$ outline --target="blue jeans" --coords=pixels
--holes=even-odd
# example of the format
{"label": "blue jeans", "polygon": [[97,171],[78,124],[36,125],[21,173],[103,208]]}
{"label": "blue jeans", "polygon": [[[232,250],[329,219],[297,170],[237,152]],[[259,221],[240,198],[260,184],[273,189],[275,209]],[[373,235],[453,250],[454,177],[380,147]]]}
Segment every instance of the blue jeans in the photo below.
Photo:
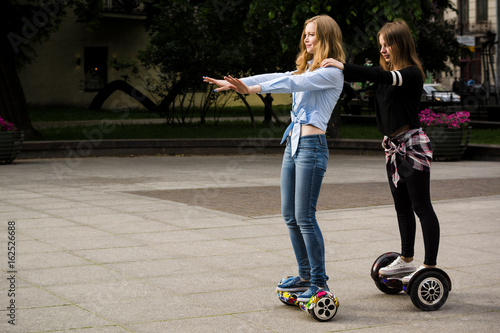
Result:
{"label": "blue jeans", "polygon": [[299,276],[304,279],[311,280],[311,284],[324,287],[328,278],[325,271],[325,248],[322,233],[316,221],[316,206],[322,182],[327,166],[329,154],[325,135],[311,135],[301,137],[297,151],[292,159],[291,154],[291,148],[290,139],[288,139],[283,159],[281,175],[281,187],[282,213],[284,220],[288,227],[291,240],[299,268]]}

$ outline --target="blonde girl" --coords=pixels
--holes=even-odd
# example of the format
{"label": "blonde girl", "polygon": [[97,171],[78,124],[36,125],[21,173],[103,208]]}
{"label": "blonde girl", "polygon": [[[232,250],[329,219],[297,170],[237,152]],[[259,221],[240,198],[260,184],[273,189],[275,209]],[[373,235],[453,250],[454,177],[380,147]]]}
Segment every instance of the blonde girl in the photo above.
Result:
{"label": "blonde girl", "polygon": [[342,91],[343,79],[342,71],[333,67],[325,68],[320,67],[323,60],[330,58],[343,62],[345,59],[342,47],[342,35],[339,27],[333,19],[326,15],[318,15],[305,22],[300,42],[300,51],[296,60],[296,70],[288,72],[264,74],[238,79],[228,75],[223,81],[204,77],[204,81],[219,86],[215,91],[223,91],[231,89],[243,94],[256,93],[293,93],[293,102],[290,124],[284,133],[282,143],[287,141],[282,163],[281,180],[281,197],[282,215],[287,226],[298,266],[298,274],[282,281],[277,288],[282,291],[294,291],[303,292],[299,297],[299,301],[308,301],[311,296],[322,290],[329,290],[325,268],[325,250],[323,236],[316,219],[316,206],[324,174],[326,170],[329,154],[325,133],[329,119]]}

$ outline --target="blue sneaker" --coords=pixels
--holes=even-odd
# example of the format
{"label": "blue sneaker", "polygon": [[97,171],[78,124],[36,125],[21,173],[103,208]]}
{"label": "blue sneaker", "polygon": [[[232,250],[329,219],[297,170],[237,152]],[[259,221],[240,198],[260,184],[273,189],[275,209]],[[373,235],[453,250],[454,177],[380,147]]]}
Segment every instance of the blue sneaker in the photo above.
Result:
{"label": "blue sneaker", "polygon": [[297,297],[297,301],[307,303],[311,297],[320,291],[329,291],[329,290],[328,286],[321,287],[314,285],[312,285],[308,290],[301,294]]}
{"label": "blue sneaker", "polygon": [[302,292],[307,290],[311,285],[310,281],[302,281],[300,277],[288,277],[281,280],[277,287],[278,292],[279,291],[296,292]]}

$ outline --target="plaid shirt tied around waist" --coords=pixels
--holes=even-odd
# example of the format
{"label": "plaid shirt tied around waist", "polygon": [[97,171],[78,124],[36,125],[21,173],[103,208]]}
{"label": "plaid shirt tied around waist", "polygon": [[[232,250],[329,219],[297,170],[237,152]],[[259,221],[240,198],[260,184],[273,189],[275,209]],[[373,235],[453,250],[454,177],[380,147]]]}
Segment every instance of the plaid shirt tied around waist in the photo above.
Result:
{"label": "plaid shirt tied around waist", "polygon": [[400,179],[397,167],[396,154],[400,154],[414,169],[427,172],[430,172],[430,168],[432,160],[432,151],[429,138],[421,128],[409,130],[397,136],[392,138],[385,136],[381,146],[385,149],[386,164],[390,163],[390,169],[393,183],[397,188],[397,184]]}

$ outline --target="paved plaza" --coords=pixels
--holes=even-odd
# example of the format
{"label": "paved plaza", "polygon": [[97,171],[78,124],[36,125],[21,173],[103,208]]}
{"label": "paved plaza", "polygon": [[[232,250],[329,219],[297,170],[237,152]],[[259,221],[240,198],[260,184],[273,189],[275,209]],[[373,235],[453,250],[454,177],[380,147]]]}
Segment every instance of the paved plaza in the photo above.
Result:
{"label": "paved plaza", "polygon": [[[383,156],[361,156],[337,155],[332,151],[316,216],[324,233],[329,285],[340,301],[339,311],[332,321],[320,323],[298,308],[284,305],[276,298],[275,286],[282,277],[296,274],[296,265],[287,231],[279,212],[280,155],[184,156],[159,156],[16,160],[12,165],[0,165],[0,275],[0,332],[71,332],[75,333],[158,332],[333,332],[339,331],[395,333],[440,332],[494,332],[500,325],[500,162],[467,161],[434,163],[430,179],[434,206],[440,220],[441,240],[438,265],[451,276],[452,286],[447,303],[438,311],[424,312],[416,309],[407,294],[385,295],[377,289],[369,275],[372,263],[382,252],[399,250],[399,234],[385,174]],[[419,265],[423,259],[422,234],[417,229],[416,259]]]}

